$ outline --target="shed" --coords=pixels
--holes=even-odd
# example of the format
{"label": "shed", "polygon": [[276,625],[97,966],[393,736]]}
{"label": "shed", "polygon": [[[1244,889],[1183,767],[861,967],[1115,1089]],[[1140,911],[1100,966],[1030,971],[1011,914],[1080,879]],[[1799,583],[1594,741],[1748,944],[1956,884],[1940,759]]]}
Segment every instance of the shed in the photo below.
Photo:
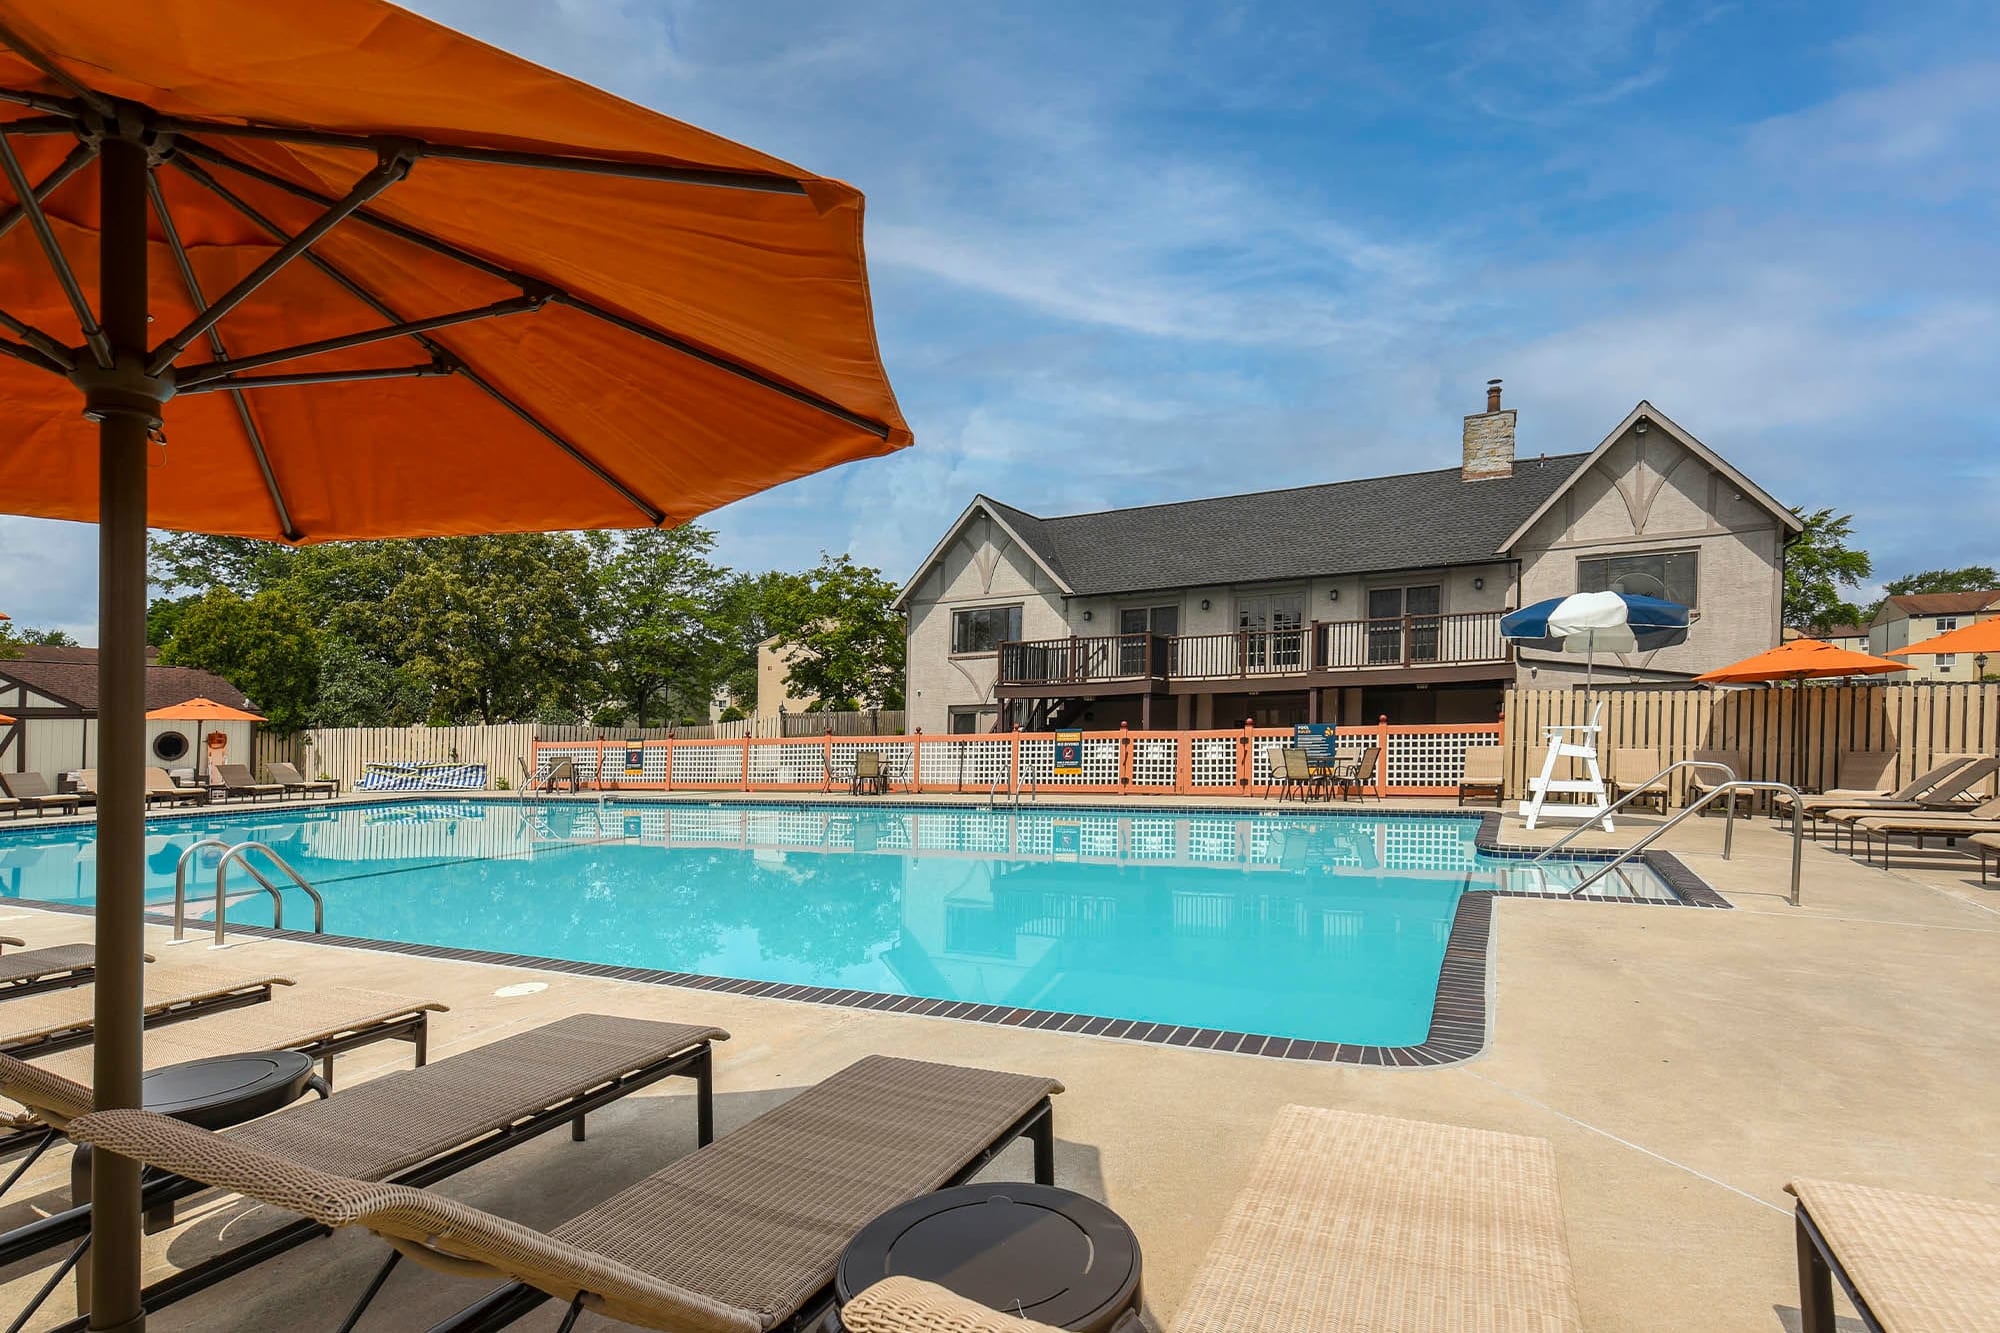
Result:
{"label": "shed", "polygon": [[[0,711],[14,716],[14,723],[0,727],[0,772],[36,771],[52,775],[96,766],[98,683],[96,649],[21,645],[17,657],[0,659]],[[231,761],[253,763],[255,722],[148,721],[147,726],[148,761],[166,768],[195,767],[207,732],[220,730],[226,738],[226,754]],[[202,697],[253,712],[255,707],[243,692],[224,678],[197,668],[160,665],[149,649],[145,705],[148,712]]]}

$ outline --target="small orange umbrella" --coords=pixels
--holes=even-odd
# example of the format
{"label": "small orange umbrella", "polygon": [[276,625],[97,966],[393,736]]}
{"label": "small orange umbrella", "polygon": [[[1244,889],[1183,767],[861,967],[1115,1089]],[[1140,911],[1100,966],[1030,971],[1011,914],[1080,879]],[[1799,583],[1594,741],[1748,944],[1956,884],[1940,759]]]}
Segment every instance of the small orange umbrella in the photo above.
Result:
{"label": "small orange umbrella", "polygon": [[1718,684],[1726,683],[1745,684],[1791,680],[1795,683],[1794,760],[1792,775],[1795,782],[1804,769],[1804,680],[1879,674],[1910,670],[1907,665],[1803,637],[1729,666],[1697,676],[1699,682]]}
{"label": "small orange umbrella", "polygon": [[261,722],[267,720],[260,715],[217,702],[205,697],[197,697],[181,703],[152,710],[145,714],[147,720],[242,721]]}
{"label": "small orange umbrella", "polygon": [[18,719],[11,715],[0,714],[0,725],[11,725],[17,722]]}
{"label": "small orange umbrella", "polygon": [[1926,655],[1945,653],[2000,654],[2000,616],[1960,627],[1924,641],[1891,651],[1891,656]]}

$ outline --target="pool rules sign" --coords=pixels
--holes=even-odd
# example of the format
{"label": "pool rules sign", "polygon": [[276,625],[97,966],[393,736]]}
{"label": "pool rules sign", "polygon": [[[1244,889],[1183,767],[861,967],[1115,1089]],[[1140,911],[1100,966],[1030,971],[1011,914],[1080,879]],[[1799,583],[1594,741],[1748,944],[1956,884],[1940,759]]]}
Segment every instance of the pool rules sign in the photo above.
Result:
{"label": "pool rules sign", "polygon": [[1082,732],[1078,730],[1059,730],[1056,734],[1054,760],[1051,774],[1057,777],[1082,777]]}

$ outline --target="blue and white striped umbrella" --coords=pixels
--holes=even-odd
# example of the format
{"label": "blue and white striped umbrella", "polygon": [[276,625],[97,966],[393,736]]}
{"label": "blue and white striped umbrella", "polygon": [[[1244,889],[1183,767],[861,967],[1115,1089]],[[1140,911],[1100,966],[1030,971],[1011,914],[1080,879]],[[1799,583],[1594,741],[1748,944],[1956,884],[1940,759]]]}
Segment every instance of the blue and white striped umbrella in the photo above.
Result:
{"label": "blue and white striped umbrella", "polygon": [[1590,654],[1600,650],[1615,653],[1647,651],[1684,642],[1691,617],[1687,607],[1660,599],[1605,591],[1582,593],[1541,601],[1506,615],[1501,622],[1501,634],[1521,646],[1549,651]]}

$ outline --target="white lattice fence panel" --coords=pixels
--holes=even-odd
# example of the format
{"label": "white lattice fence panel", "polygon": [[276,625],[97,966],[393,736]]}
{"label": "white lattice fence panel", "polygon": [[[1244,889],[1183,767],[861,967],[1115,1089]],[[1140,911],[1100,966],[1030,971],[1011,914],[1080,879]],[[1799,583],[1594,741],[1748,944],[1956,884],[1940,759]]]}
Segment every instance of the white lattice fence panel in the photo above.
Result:
{"label": "white lattice fence panel", "polygon": [[1238,742],[1234,737],[1190,737],[1191,756],[1190,773],[1191,785],[1197,788],[1235,787],[1237,783],[1237,764]]}
{"label": "white lattice fence panel", "polygon": [[1475,746],[1497,745],[1501,737],[1489,730],[1460,732],[1390,733],[1388,748],[1387,784],[1392,787],[1419,787],[1456,788],[1462,777],[1465,749]]}
{"label": "white lattice fence panel", "polygon": [[664,785],[668,778],[668,758],[667,747],[663,745],[650,745],[642,748],[640,756],[640,772],[634,773],[628,772],[626,766],[627,753],[624,746],[606,747],[603,753],[604,768],[603,779],[606,785],[613,786],[625,784],[656,787]]}
{"label": "white lattice fence panel", "polygon": [[1273,770],[1274,748],[1287,742],[1260,737],[1252,742],[1251,780],[1253,788],[1260,789],[1273,781]]}
{"label": "white lattice fence panel", "polygon": [[598,757],[595,747],[584,748],[542,747],[537,750],[536,773],[538,781],[546,782],[555,765],[565,759],[569,759],[580,782],[595,782]]}
{"label": "white lattice fence panel", "polygon": [[1172,787],[1176,784],[1179,747],[1179,738],[1141,738],[1132,740],[1133,752],[1132,785],[1142,787]]}
{"label": "white lattice fence panel", "polygon": [[831,744],[831,757],[836,777],[851,773],[856,757],[864,751],[872,751],[879,756],[882,771],[892,785],[899,786],[909,782],[915,747],[909,741],[873,740],[858,742],[845,742],[837,740]]}
{"label": "white lattice fence panel", "polygon": [[1055,775],[1053,771],[1055,741],[1039,739],[1024,740],[1021,745],[1021,780],[1023,787],[1031,780],[1038,786],[1078,786],[1085,785],[1116,786],[1119,780],[1119,757],[1120,741],[1115,738],[1084,738],[1081,749],[1081,775]]}
{"label": "white lattice fence panel", "polygon": [[821,742],[816,740],[785,743],[754,743],[749,750],[749,780],[754,784],[772,786],[820,787],[825,783],[825,748]]}
{"label": "white lattice fence panel", "polygon": [[920,747],[922,768],[918,780],[926,787],[949,787],[962,782],[966,791],[986,791],[997,780],[1004,780],[1010,771],[1011,740],[927,741]]}
{"label": "white lattice fence panel", "polygon": [[726,742],[714,745],[705,745],[697,743],[679,744],[673,747],[671,783],[675,785],[716,785],[741,783],[743,775],[743,748],[741,744]]}

